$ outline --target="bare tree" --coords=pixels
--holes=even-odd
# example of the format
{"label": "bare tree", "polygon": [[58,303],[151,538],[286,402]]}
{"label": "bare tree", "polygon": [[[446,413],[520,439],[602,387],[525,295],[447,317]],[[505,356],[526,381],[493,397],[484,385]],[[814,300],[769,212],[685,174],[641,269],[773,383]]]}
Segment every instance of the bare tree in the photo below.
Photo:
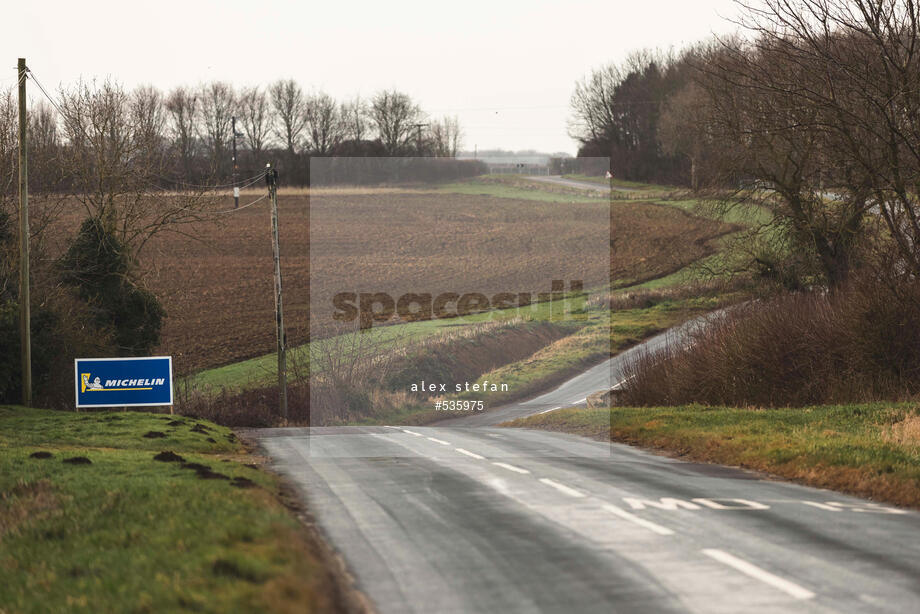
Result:
{"label": "bare tree", "polygon": [[161,140],[165,130],[167,116],[162,94],[154,87],[148,85],[139,87],[132,92],[130,100],[131,113],[135,131],[144,139],[148,139],[153,143]]}
{"label": "bare tree", "polygon": [[254,156],[258,159],[268,143],[268,139],[272,128],[269,104],[265,93],[258,86],[244,89],[240,96],[240,106],[242,110],[243,128],[247,143]]}
{"label": "bare tree", "polygon": [[[47,232],[48,228],[59,219],[66,204],[66,198],[62,193],[63,184],[61,157],[62,150],[56,111],[43,100],[32,105],[28,112],[28,129],[30,185],[30,232],[32,268],[32,288],[40,303],[46,299],[44,292],[56,286],[58,280],[43,264],[54,260],[44,247],[52,241],[57,249],[60,237]],[[18,107],[14,89],[0,91],[0,303],[18,295],[18,259],[16,221],[18,217]]]}
{"label": "bare tree", "polygon": [[[751,43],[736,38],[716,46],[704,56],[700,83],[710,100],[711,114],[697,119],[708,123],[716,143],[713,160],[722,184],[742,182],[745,191],[731,195],[722,202],[732,207],[740,195],[772,213],[771,232],[784,241],[792,256],[805,266],[805,274],[811,266],[831,287],[844,283],[855,265],[867,234],[867,213],[871,207],[865,184],[850,183],[852,189],[837,189],[831,199],[823,192],[821,178],[830,156],[840,145],[838,134],[828,129],[827,116],[821,105],[803,104],[799,91],[823,89],[823,72],[808,54],[800,54],[792,41],[761,39]],[[758,265],[766,275],[775,275],[777,264],[772,257],[759,257]],[[852,171],[852,164],[837,168],[841,181]]]}
{"label": "bare tree", "polygon": [[200,93],[202,125],[204,130],[205,141],[211,157],[211,167],[220,176],[224,176],[226,171],[229,167],[228,147],[231,136],[231,127],[236,98],[232,85],[224,82],[213,82],[202,86]]}
{"label": "bare tree", "polygon": [[307,139],[307,146],[311,154],[322,155],[328,155],[344,138],[346,127],[335,100],[327,94],[320,91],[307,98],[305,102],[305,112]]}
{"label": "bare tree", "polygon": [[14,264],[18,261],[13,239],[17,209],[18,145],[18,107],[13,87],[0,91],[0,301],[17,294],[18,281]]}
{"label": "bare tree", "polygon": [[63,178],[60,157],[62,148],[60,138],[57,113],[52,107],[41,100],[31,107],[28,114],[28,127],[30,190],[34,193],[42,193],[48,194],[61,190]]}
{"label": "bare tree", "polygon": [[690,161],[690,187],[695,192],[699,190],[698,165],[713,141],[706,118],[710,111],[706,107],[708,101],[705,93],[699,85],[691,82],[667,99],[662,112],[658,129],[658,134],[663,152],[670,155],[683,155]]}
{"label": "bare tree", "polygon": [[41,151],[56,151],[60,146],[60,138],[56,111],[43,101],[38,103],[29,110],[29,145],[30,153]]}
{"label": "bare tree", "polygon": [[172,145],[179,155],[182,167],[182,171],[186,179],[190,178],[192,173],[192,161],[195,157],[197,140],[196,134],[200,111],[197,93],[185,87],[177,87],[167,97],[165,106],[169,116],[169,128],[172,134]]}
{"label": "bare tree", "polygon": [[572,138],[583,142],[604,140],[610,138],[610,133],[618,119],[616,109],[616,89],[623,80],[624,75],[618,66],[611,64],[593,72],[587,77],[576,83],[575,90],[570,101],[572,116],[569,121],[568,131]]}
{"label": "bare tree", "polygon": [[435,156],[442,157],[455,157],[461,146],[462,140],[462,134],[459,122],[456,116],[451,117],[445,117],[431,123],[428,131],[430,138],[432,151]]}
{"label": "bare tree", "polygon": [[275,115],[275,129],[276,133],[291,157],[299,150],[301,145],[302,133],[306,125],[305,100],[301,87],[293,80],[280,80],[271,85],[269,89],[272,107]]}
{"label": "bare tree", "polygon": [[132,251],[132,257],[140,252],[151,237],[165,230],[180,231],[181,225],[201,219],[203,207],[207,201],[202,193],[189,193],[164,197],[151,194],[164,172],[167,162],[160,135],[149,130],[150,112],[149,100],[141,105],[117,83],[108,80],[100,84],[81,82],[77,86],[59,93],[63,132],[68,144],[64,151],[63,163],[73,196],[83,207],[88,217],[95,219]]}
{"label": "bare tree", "polygon": [[572,116],[569,123],[569,134],[580,142],[580,155],[609,157],[611,170],[620,177],[636,180],[670,182],[683,177],[685,162],[679,158],[663,154],[658,137],[658,125],[661,107],[667,97],[683,84],[688,72],[684,56],[675,57],[655,51],[646,50],[630,54],[624,62],[595,71],[587,78],[577,84],[571,100]]}
{"label": "bare tree", "polygon": [[814,109],[819,114],[815,122],[801,128],[824,132],[831,145],[823,151],[822,160],[833,173],[835,201],[849,202],[854,208],[877,211],[899,255],[896,267],[915,276],[920,273],[920,133],[920,5],[910,0],[766,0],[763,6],[747,8],[744,23],[755,36],[757,51],[770,50],[776,59],[793,68],[786,80],[771,80],[761,88],[780,93],[796,106]]}
{"label": "bare tree", "polygon": [[344,137],[346,140],[361,141],[367,138],[368,132],[369,111],[367,103],[362,100],[359,95],[354,98],[354,99],[341,105],[340,115],[345,126],[345,133]]}
{"label": "bare tree", "polygon": [[407,94],[392,90],[384,90],[375,95],[371,102],[370,111],[371,118],[375,125],[380,139],[388,155],[401,155],[411,150],[411,140],[415,126],[421,113],[419,108]]}

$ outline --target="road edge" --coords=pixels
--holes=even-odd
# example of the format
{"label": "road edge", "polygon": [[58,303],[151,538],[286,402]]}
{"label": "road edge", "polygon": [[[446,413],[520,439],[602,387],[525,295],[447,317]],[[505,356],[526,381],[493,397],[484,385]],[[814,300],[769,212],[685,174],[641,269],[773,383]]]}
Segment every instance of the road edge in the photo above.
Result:
{"label": "road edge", "polygon": [[348,614],[379,614],[368,596],[357,588],[355,576],[351,573],[343,556],[333,546],[316,521],[306,502],[307,493],[303,492],[285,475],[276,471],[271,465],[269,456],[258,440],[250,431],[255,430],[248,428],[237,428],[232,430],[249,452],[260,460],[259,466],[261,470],[271,473],[278,481],[280,488],[275,498],[291,515],[297,519],[332,582],[333,600],[339,610]]}

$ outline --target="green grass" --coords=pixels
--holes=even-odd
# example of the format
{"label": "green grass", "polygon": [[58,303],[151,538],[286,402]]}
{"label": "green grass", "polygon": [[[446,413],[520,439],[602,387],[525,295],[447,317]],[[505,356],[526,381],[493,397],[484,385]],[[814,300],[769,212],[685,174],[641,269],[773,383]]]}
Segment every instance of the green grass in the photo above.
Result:
{"label": "green grass", "polygon": [[700,201],[696,199],[676,199],[674,200],[662,200],[654,201],[658,204],[677,207],[698,216],[744,226],[761,225],[769,224],[772,219],[771,213],[766,208],[750,204],[741,205],[727,209],[722,215],[708,207],[702,206]]}
{"label": "green grass", "polygon": [[[229,429],[188,418],[139,413],[70,413],[0,406],[0,611],[7,613],[84,612],[150,612],[185,611],[218,612],[331,610],[326,573],[296,519],[277,501],[278,483],[272,475],[243,465],[252,461]],[[231,479],[201,479],[195,471],[174,462],[154,461],[154,454],[164,450],[174,451],[190,463],[200,463]],[[63,459],[85,457],[92,464],[67,464]],[[144,438],[151,431],[166,433],[166,438]],[[34,452],[49,452],[51,458],[31,458]],[[169,427],[174,417],[183,424]],[[206,433],[191,431],[197,424]]]}
{"label": "green grass", "polygon": [[586,191],[581,191],[576,188],[553,190],[554,186],[543,184],[521,178],[507,179],[497,177],[492,179],[484,178],[446,184],[438,186],[439,190],[454,193],[546,202],[570,203],[575,202],[596,202],[606,197],[604,193],[593,193]]}
{"label": "green grass", "polygon": [[585,368],[623,351],[658,333],[715,308],[717,300],[713,298],[665,301],[648,308],[623,310],[612,312],[601,309],[589,313],[589,324],[577,332],[556,342],[525,360],[500,367],[480,377],[478,382],[485,380],[509,384],[509,392],[469,393],[461,398],[483,399],[491,407],[535,395],[561,382]]}
{"label": "green grass", "polygon": [[671,186],[631,181],[615,178],[611,180],[601,176],[591,176],[579,174],[565,174],[562,178],[578,181],[582,181],[607,186],[612,186],[614,190],[618,187],[653,191],[657,191],[675,189]]}
{"label": "green grass", "polygon": [[[623,310],[614,312],[604,309],[587,310],[585,324],[571,334],[547,346],[526,359],[502,366],[480,376],[475,382],[480,383],[486,380],[499,384],[509,384],[506,392],[466,392],[449,398],[483,400],[486,408],[495,407],[538,394],[560,383],[584,369],[639,343],[646,338],[715,308],[719,298],[707,298],[668,300],[648,308]],[[433,400],[420,405],[400,407],[396,410],[360,419],[359,424],[422,424],[444,418],[444,413],[433,411]]]}
{"label": "green grass", "polygon": [[596,409],[567,409],[514,421],[506,426],[559,430],[606,440],[621,441],[678,454],[690,459],[752,468],[820,487],[839,490],[874,499],[907,506],[920,507],[920,414],[915,404],[897,403],[875,403],[850,405],[771,409],[751,409],[699,406]]}
{"label": "green grass", "polygon": [[[70,446],[85,448],[116,448],[142,450],[180,449],[187,452],[210,453],[239,453],[243,451],[239,443],[229,429],[207,424],[212,433],[208,435],[191,431],[191,427],[200,422],[187,417],[137,412],[98,413],[100,412],[78,413],[20,408],[0,407],[0,445],[7,446],[14,444],[18,447],[43,445]],[[141,436],[150,431],[163,432],[167,437],[154,439]],[[167,427],[165,423],[175,421],[182,422],[182,426]],[[207,441],[208,437],[216,442]]]}
{"label": "green grass", "polygon": [[[668,288],[710,279],[713,272],[717,276],[726,277],[731,269],[730,262],[731,256],[726,252],[731,251],[734,242],[739,239],[739,233],[733,233],[717,239],[718,251],[673,273],[634,285],[621,287],[621,290],[656,289]],[[656,204],[676,207],[694,215],[741,226],[747,228],[767,225],[771,219],[771,214],[765,208],[754,206],[738,207],[728,210],[723,217],[701,205],[700,201],[695,199],[682,199],[678,200],[654,200]],[[767,237],[771,242],[776,242],[775,232]],[[740,233],[746,233],[744,229]]]}
{"label": "green grass", "polygon": [[[378,351],[420,341],[459,328],[496,320],[508,320],[521,315],[536,321],[548,320],[551,316],[549,302],[541,302],[519,309],[494,310],[456,318],[431,320],[375,327],[365,333],[371,337],[369,345]],[[276,380],[277,368],[277,356],[274,353],[200,372],[183,380],[190,386],[204,391],[225,388],[229,390],[242,390],[270,385]],[[307,353],[313,351],[313,356],[320,355],[323,350],[324,339],[288,349],[290,363],[306,363]]]}

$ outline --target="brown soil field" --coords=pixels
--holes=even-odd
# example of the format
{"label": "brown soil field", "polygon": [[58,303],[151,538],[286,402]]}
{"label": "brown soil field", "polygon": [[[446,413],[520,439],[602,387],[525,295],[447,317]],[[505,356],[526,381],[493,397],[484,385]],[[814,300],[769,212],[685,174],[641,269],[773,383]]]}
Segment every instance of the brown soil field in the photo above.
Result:
{"label": "brown soil field", "polygon": [[[552,279],[581,279],[588,289],[612,280],[645,280],[670,273],[713,251],[712,241],[732,227],[692,216],[674,207],[634,202],[561,203],[433,192],[366,189],[318,191],[312,199],[304,193],[279,194],[285,317],[290,346],[305,341],[309,330],[311,263],[314,324],[332,314],[332,295],[339,292],[386,292],[397,298],[404,293],[479,292],[491,297],[495,292],[549,292]],[[174,355],[176,373],[188,373],[269,353],[275,348],[274,309],[269,208],[268,200],[220,219],[182,228],[195,238],[164,232],[153,239],[140,257],[147,285],[162,300],[168,315],[159,352]]]}

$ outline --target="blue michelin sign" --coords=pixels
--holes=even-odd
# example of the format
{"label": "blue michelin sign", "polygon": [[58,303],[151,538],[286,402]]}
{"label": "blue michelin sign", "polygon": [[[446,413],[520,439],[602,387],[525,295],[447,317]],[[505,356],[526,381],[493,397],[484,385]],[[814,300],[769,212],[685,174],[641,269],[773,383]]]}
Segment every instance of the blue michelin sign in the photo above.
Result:
{"label": "blue michelin sign", "polygon": [[171,357],[161,357],[107,358],[75,359],[76,408],[124,406],[156,406],[173,404],[172,369]]}

